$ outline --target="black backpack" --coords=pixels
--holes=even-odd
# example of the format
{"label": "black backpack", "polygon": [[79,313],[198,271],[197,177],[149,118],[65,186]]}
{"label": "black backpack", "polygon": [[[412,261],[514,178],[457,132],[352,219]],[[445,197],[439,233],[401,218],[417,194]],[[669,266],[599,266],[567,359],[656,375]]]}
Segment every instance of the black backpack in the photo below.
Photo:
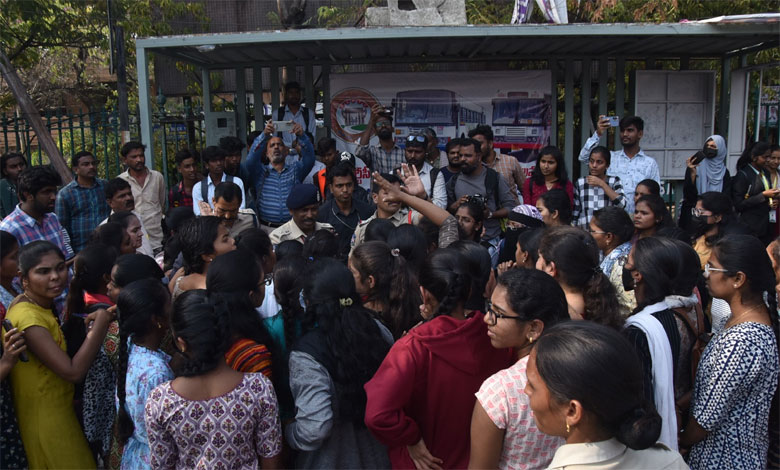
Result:
{"label": "black backpack", "polygon": [[[208,200],[208,185],[209,175],[206,175],[201,182],[201,194],[202,200],[206,202],[207,204],[211,205],[211,201]],[[225,182],[233,182],[233,176],[226,173],[226,178]]]}

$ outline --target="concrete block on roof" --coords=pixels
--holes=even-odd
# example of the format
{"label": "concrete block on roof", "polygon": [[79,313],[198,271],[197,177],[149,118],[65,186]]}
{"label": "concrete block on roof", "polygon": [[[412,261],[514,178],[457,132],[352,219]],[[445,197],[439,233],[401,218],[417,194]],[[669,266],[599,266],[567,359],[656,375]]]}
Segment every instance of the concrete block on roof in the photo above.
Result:
{"label": "concrete block on roof", "polygon": [[388,0],[388,7],[372,7],[367,9],[366,16],[366,26],[427,26],[450,25],[466,25],[465,0],[412,0],[415,8],[411,10],[403,10],[398,8],[398,0]]}

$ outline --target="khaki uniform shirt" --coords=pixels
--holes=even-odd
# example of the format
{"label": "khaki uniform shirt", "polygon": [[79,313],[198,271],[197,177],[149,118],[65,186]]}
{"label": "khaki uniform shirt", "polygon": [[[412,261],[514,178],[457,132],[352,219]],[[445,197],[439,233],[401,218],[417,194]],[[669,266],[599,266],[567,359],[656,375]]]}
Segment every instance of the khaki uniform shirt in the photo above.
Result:
{"label": "khaki uniform shirt", "polygon": [[[406,208],[402,208],[394,214],[389,219],[395,227],[405,224],[410,224],[416,225],[422,217],[420,213]],[[351,249],[353,249],[364,241],[366,228],[369,223],[377,217],[376,211],[372,216],[365,220],[360,222],[356,228],[351,244]]]}
{"label": "khaki uniform shirt", "polygon": [[256,228],[259,226],[257,218],[253,210],[249,209],[240,209],[237,218],[233,224],[233,226],[229,228],[229,235],[234,239],[242,232],[247,229]]}
{"label": "khaki uniform shirt", "polygon": [[[293,218],[281,226],[272,231],[269,236],[273,245],[277,245],[283,241],[292,240],[296,240],[303,244],[305,241],[307,236],[295,223]],[[323,229],[334,231],[333,227],[329,224],[316,222],[315,227],[315,231]]]}

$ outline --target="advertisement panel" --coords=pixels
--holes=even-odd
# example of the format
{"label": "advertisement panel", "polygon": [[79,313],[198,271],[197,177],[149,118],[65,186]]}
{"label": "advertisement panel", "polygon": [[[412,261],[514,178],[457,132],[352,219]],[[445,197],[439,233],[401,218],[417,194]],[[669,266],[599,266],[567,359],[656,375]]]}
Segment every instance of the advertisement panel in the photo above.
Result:
{"label": "advertisement panel", "polygon": [[[490,124],[494,133],[494,147],[503,154],[512,155],[518,159],[527,173],[531,171],[539,149],[549,144],[551,132],[551,73],[546,70],[535,71],[381,73],[337,74],[331,75],[331,119],[333,136],[337,141],[340,149],[354,152],[370,120],[372,106],[378,105],[392,110],[396,142],[401,148],[408,134],[430,127],[437,133],[438,145],[442,150],[450,139],[466,134],[479,124]],[[370,177],[367,170],[358,171],[359,180]],[[378,139],[372,135],[370,145],[378,145]]]}

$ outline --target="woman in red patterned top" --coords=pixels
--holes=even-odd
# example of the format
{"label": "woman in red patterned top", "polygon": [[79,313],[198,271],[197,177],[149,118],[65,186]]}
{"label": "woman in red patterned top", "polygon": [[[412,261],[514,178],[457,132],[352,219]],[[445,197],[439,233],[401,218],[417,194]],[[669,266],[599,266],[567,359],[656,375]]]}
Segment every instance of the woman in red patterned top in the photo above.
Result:
{"label": "woman in red patterned top", "polygon": [[574,198],[573,193],[573,185],[569,179],[566,169],[563,154],[556,146],[547,146],[540,150],[531,176],[526,180],[522,191],[523,199],[523,203],[535,206],[538,198],[551,189],[563,189],[567,193],[572,207]]}
{"label": "woman in red patterned top", "polygon": [[230,346],[225,354],[226,361],[231,368],[240,372],[259,372],[270,378],[272,377],[272,363],[269,348],[273,346],[271,338],[255,308],[262,304],[265,293],[264,276],[253,254],[240,250],[236,250],[217,257],[210,265],[207,273],[206,284],[210,299],[223,301],[227,304],[229,313],[228,323],[231,335]]}

